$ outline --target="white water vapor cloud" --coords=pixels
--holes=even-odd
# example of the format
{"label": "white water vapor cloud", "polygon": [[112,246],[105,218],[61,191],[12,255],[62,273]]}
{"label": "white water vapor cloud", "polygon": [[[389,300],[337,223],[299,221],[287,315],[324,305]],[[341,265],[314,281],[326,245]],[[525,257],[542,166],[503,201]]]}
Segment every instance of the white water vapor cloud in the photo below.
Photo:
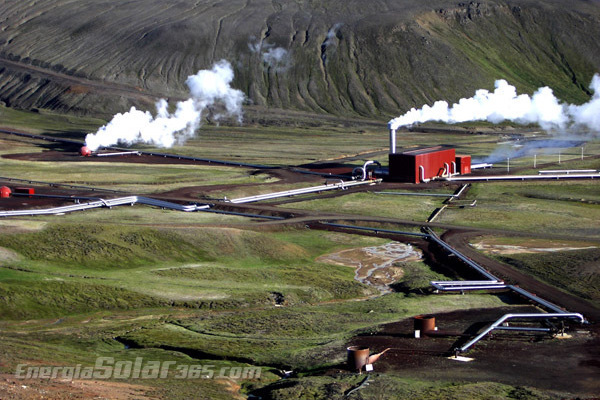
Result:
{"label": "white water vapor cloud", "polygon": [[277,47],[273,44],[265,42],[252,42],[252,41],[248,43],[249,50],[253,53],[260,53],[262,61],[265,65],[278,71],[284,71],[290,67],[290,52],[286,49],[282,47]]}
{"label": "white water vapor cloud", "polygon": [[330,48],[332,52],[335,50],[337,43],[335,40],[337,36],[338,32],[343,25],[342,23],[336,23],[329,29],[327,34],[321,46],[321,58],[324,64],[327,62],[327,53]]}
{"label": "white water vapor cloud", "polygon": [[336,23],[329,29],[324,42],[323,42],[322,46],[328,47],[329,45],[333,44],[339,30],[343,25],[342,23]]}
{"label": "white water vapor cloud", "polygon": [[[218,104],[223,106],[226,114],[236,116],[241,123],[242,115],[242,104],[245,98],[242,92],[229,86],[235,76],[231,64],[225,60],[221,60],[209,70],[201,70],[196,75],[192,75],[187,78],[186,83],[190,91],[190,99],[177,103],[175,109],[172,113],[168,111],[168,102],[163,98],[156,103],[156,114],[154,115],[147,111],[142,111],[132,107],[128,112],[116,114],[111,121],[96,132],[88,134],[85,139],[86,145],[94,152],[99,148],[118,144],[129,145],[136,143],[145,143],[161,147],[170,147],[176,144],[180,144],[195,134],[196,130],[200,127],[203,115],[208,108]],[[214,119],[218,119],[223,115],[217,114]]]}
{"label": "white water vapor cloud", "polygon": [[280,46],[275,48],[271,48],[266,51],[262,54],[262,58],[264,62],[271,66],[283,65],[287,64],[288,51]]}
{"label": "white water vapor cloud", "polygon": [[463,98],[451,106],[445,101],[437,101],[432,106],[426,105],[419,109],[414,108],[402,115],[389,121],[389,128],[394,129],[428,121],[438,121],[450,124],[471,121],[488,121],[494,123],[499,123],[506,120],[522,124],[536,123],[545,130],[554,131],[562,131],[574,128],[580,128],[587,129],[597,135],[600,131],[600,75],[596,74],[593,78],[590,87],[593,93],[592,99],[587,103],[580,105],[573,105],[562,103],[554,95],[552,89],[545,87],[540,88],[531,96],[524,94],[518,95],[515,87],[511,85],[505,80],[496,80],[494,92],[483,89],[477,90],[472,98]]}

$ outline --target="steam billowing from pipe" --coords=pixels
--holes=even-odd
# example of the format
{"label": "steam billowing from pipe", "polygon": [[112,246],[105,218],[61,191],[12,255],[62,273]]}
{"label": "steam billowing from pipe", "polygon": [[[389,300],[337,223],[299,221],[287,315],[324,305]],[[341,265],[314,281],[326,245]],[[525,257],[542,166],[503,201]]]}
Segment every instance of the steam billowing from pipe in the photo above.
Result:
{"label": "steam billowing from pipe", "polygon": [[540,88],[531,97],[525,94],[517,95],[515,87],[510,85],[504,80],[496,80],[494,93],[484,89],[477,90],[473,97],[461,100],[450,107],[446,101],[437,101],[431,106],[425,105],[420,109],[412,109],[402,116],[393,119],[388,123],[390,130],[395,130],[403,126],[408,126],[428,121],[438,121],[452,124],[469,121],[486,121],[497,123],[507,120],[522,124],[536,123],[546,130],[563,130],[576,127],[587,128],[596,134],[600,133],[600,75],[596,74],[593,78],[590,87],[594,94],[589,102],[582,105],[574,105],[562,104],[554,95],[551,88],[545,87]]}
{"label": "steam billowing from pipe", "polygon": [[[229,62],[222,60],[213,66],[212,70],[201,70],[196,75],[192,75],[187,78],[186,83],[189,88],[191,97],[187,100],[178,102],[174,112],[169,112],[167,100],[161,99],[156,104],[156,116],[147,111],[142,111],[132,107],[128,112],[116,114],[110,122],[101,128],[95,133],[87,135],[85,139],[86,144],[92,151],[96,151],[99,147],[111,146],[119,143],[128,145],[141,142],[151,144],[160,147],[170,147],[177,143],[183,143],[187,138],[192,137],[201,124],[203,112],[215,104],[222,104],[229,115],[237,116],[239,122],[242,118],[242,104],[245,98],[242,92],[230,86],[234,76],[233,70]],[[220,115],[215,118],[219,119]]]}

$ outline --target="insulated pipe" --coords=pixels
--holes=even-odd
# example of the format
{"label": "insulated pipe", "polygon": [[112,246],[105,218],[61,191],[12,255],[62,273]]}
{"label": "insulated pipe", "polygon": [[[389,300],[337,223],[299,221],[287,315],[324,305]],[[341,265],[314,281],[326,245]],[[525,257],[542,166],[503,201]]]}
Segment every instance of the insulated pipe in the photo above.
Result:
{"label": "insulated pipe", "polygon": [[450,167],[448,163],[444,163],[445,170],[445,174],[442,175],[442,176],[446,175],[444,176],[450,176],[452,175],[450,169]]}
{"label": "insulated pipe", "polygon": [[451,181],[462,182],[488,181],[509,180],[547,180],[554,179],[558,180],[563,179],[600,179],[600,173],[591,173],[589,174],[562,174],[554,175],[550,174],[534,175],[504,175],[482,176],[477,176],[451,177],[447,179]]}
{"label": "insulated pipe", "polygon": [[554,304],[550,302],[540,298],[537,296],[519,287],[512,285],[507,285],[508,288],[525,297],[532,301],[537,303],[556,313],[565,313],[565,310]]}
{"label": "insulated pipe", "polygon": [[352,172],[352,178],[355,179],[359,179],[360,177],[361,181],[362,181],[366,180],[366,176],[367,176],[366,170],[362,167],[355,167]]}
{"label": "insulated pipe", "polygon": [[500,282],[500,279],[496,277],[487,271],[482,267],[461,253],[456,250],[439,238],[429,227],[426,227],[422,230],[429,235],[429,238],[438,244],[446,250],[453,254],[464,262],[473,269],[477,271],[486,278],[492,281]]}
{"label": "insulated pipe", "polygon": [[499,285],[479,285],[481,286],[474,285],[456,286],[448,287],[441,285],[435,284],[431,284],[436,290],[447,291],[467,291],[484,290],[505,289],[509,288],[505,285],[497,284]]}
{"label": "insulated pipe", "polygon": [[140,156],[142,154],[138,151],[128,151],[124,152],[106,153],[99,153],[95,155],[98,157],[108,157],[113,156],[132,155],[136,155]]}
{"label": "insulated pipe", "polygon": [[431,180],[429,179],[425,179],[425,170],[423,166],[421,164],[419,167],[419,173],[420,181],[423,183],[429,182]]}
{"label": "insulated pipe", "polygon": [[458,173],[457,170],[457,166],[456,162],[452,161],[454,162],[451,162],[451,164],[453,168],[452,174],[456,175]]}
{"label": "insulated pipe", "polygon": [[433,281],[430,283],[435,284],[439,284],[443,286],[462,286],[470,284],[477,285],[490,285],[503,284],[503,282],[495,281],[487,281],[482,280],[478,281]]}
{"label": "insulated pipe", "polygon": [[100,199],[91,202],[66,206],[43,209],[20,210],[0,211],[0,217],[10,217],[26,215],[53,215],[104,207],[110,208],[114,206],[128,205],[132,205],[136,203],[187,212],[192,212],[210,208],[210,205],[183,205],[166,201],[144,197],[132,196],[113,199]]}
{"label": "insulated pipe", "polygon": [[366,185],[370,185],[381,182],[381,180],[363,181],[340,181],[341,182],[331,185],[323,185],[304,188],[284,191],[265,194],[241,198],[233,199],[230,200],[231,203],[238,204],[260,201],[292,196],[303,194],[320,192],[329,190],[340,189],[344,190],[351,186]]}
{"label": "insulated pipe", "polygon": [[371,160],[364,162],[362,169],[362,174],[363,172],[362,179],[363,181],[367,179],[368,170],[368,166],[375,164],[381,168],[381,164],[377,161]]}
{"label": "insulated pipe", "polygon": [[494,329],[496,330],[517,331],[543,332],[552,332],[551,328],[528,327],[523,327],[503,326],[499,326]]}
{"label": "insulated pipe", "polygon": [[542,313],[538,314],[507,314],[502,317],[491,325],[485,330],[472,340],[467,343],[461,347],[456,349],[456,353],[464,352],[484,337],[490,332],[503,324],[507,320],[516,318],[523,319],[537,319],[560,318],[575,318],[579,319],[581,323],[585,323],[585,319],[581,314],[577,313]]}

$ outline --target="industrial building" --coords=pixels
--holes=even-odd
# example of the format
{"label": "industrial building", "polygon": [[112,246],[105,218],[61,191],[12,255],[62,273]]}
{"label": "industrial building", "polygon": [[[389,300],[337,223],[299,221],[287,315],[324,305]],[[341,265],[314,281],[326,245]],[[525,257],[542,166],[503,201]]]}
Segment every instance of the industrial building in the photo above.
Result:
{"label": "industrial building", "polygon": [[471,172],[471,157],[467,155],[456,155],[455,149],[447,146],[437,146],[413,149],[397,153],[396,150],[396,133],[395,129],[390,128],[389,180],[393,181],[402,182],[418,183],[427,182],[437,177],[446,177],[459,174],[467,174]]}
{"label": "industrial building", "polygon": [[389,154],[389,173],[391,180],[396,181],[417,183],[426,182],[436,177],[449,175],[448,173],[455,171],[456,160],[455,149],[441,146],[422,148],[399,153]]}

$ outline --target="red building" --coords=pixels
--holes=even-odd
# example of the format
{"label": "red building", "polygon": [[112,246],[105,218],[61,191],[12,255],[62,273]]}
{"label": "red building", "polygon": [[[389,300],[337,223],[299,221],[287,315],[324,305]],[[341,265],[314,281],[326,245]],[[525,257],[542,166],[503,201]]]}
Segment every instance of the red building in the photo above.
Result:
{"label": "red building", "polygon": [[467,174],[471,173],[471,156],[469,155],[457,155],[456,158],[456,170],[452,172],[455,172],[461,174]]}
{"label": "red building", "polygon": [[[397,153],[389,154],[389,176],[390,180],[394,181],[418,183],[425,182],[435,177],[443,176],[452,173],[459,172],[456,158],[455,149],[442,146],[437,146],[433,147],[423,148]],[[469,172],[470,170],[470,156],[469,158]],[[466,165],[467,159],[462,162]]]}
{"label": "red building", "polygon": [[33,197],[31,195],[34,195],[35,193],[35,189],[30,187],[17,187],[14,189],[14,193],[19,194],[26,194],[30,195],[29,197]]}

